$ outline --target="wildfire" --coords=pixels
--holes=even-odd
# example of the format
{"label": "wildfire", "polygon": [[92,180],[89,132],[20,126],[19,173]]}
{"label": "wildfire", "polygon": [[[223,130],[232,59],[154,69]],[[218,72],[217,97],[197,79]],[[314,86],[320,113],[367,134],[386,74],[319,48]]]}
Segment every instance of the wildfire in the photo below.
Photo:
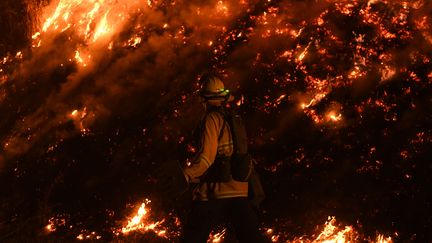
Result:
{"label": "wildfire", "polygon": [[157,235],[162,237],[166,235],[166,230],[164,229],[158,229],[164,221],[164,220],[159,221],[155,222],[147,222],[148,220],[148,214],[150,211],[150,209],[145,207],[148,206],[151,201],[147,199],[146,200],[146,201],[142,203],[136,213],[128,222],[126,226],[122,227],[121,231],[123,234],[127,234],[134,231],[138,231],[143,232],[152,231],[156,233]]}
{"label": "wildfire", "polygon": [[[73,60],[84,67],[86,67],[91,57],[99,55],[99,46],[106,46],[110,51],[115,43],[115,35],[121,31],[124,24],[131,20],[133,14],[143,13],[143,9],[150,7],[145,2],[136,0],[107,1],[89,0],[91,1],[77,0],[60,0],[52,2],[45,12],[45,18],[40,31],[32,35],[32,47],[37,48],[41,47],[44,39],[60,33],[65,33],[70,36],[68,40],[79,38],[80,42],[77,46]],[[134,36],[122,46],[129,46],[136,47],[142,41],[141,37],[137,36],[133,33]],[[142,26],[138,24],[134,29],[140,30]],[[81,55],[84,51],[87,55]]]}
{"label": "wildfire", "polygon": [[[430,31],[430,16],[423,16],[422,11],[412,11],[422,7],[425,1],[325,1],[330,6],[310,20],[293,21],[293,17],[284,5],[266,1],[270,6],[263,6],[255,12],[248,1],[240,1],[241,8],[229,1],[215,1],[203,7],[188,6],[191,10],[180,13],[188,18],[178,20],[164,15],[168,8],[182,3],[171,2],[130,0],[55,0],[45,9],[40,30],[31,36],[32,47],[36,49],[34,53],[63,40],[67,58],[59,62],[64,69],[51,73],[62,73],[68,65],[88,68],[77,68],[78,72],[70,71],[61,86],[65,90],[60,97],[53,95],[48,98],[59,107],[66,107],[59,111],[59,120],[71,123],[83,134],[89,134],[91,122],[95,120],[97,107],[110,113],[111,104],[103,104],[101,96],[117,97],[127,83],[103,84],[95,77],[96,82],[87,86],[95,87],[94,96],[87,100],[90,91],[83,91],[83,101],[80,96],[67,99],[72,96],[74,89],[93,65],[109,76],[111,72],[102,68],[109,63],[123,63],[115,67],[122,70],[122,75],[132,73],[127,67],[143,62],[146,70],[156,65],[175,70],[182,53],[188,53],[187,58],[192,57],[197,45],[214,58],[216,67],[224,70],[226,63],[237,63],[237,59],[227,61],[231,53],[237,58],[247,56],[237,46],[251,47],[255,60],[251,60],[259,77],[250,82],[258,86],[264,83],[265,91],[250,97],[242,97],[236,104],[240,106],[246,104],[269,114],[290,103],[292,97],[300,97],[293,106],[318,126],[341,127],[345,118],[352,115],[347,110],[354,107],[335,107],[331,104],[347,93],[357,93],[353,84],[367,78],[383,86],[399,80],[407,81],[402,86],[405,95],[419,91],[406,86],[412,82],[419,86],[426,79],[432,84],[432,72],[422,73],[430,64],[430,56],[411,51],[412,45],[405,48],[408,54],[402,58],[394,54],[411,40],[421,36],[427,45],[432,43]],[[26,116],[26,107],[17,106],[17,117],[26,125],[11,127],[12,135],[5,137],[13,141],[22,136],[27,143],[33,139],[32,131],[48,131],[55,125],[40,125],[60,108],[41,107],[42,112]],[[145,200],[137,211],[117,233],[144,232],[152,231],[163,238],[170,232],[163,225],[165,219],[153,222],[150,218],[149,200]],[[386,91],[374,90],[373,95],[353,105],[360,118],[367,117],[363,112],[369,108],[384,112],[384,121],[398,121],[397,105]],[[307,240],[297,239],[306,242],[349,242],[356,238],[357,233],[353,226],[337,227],[335,217],[330,217],[321,233]],[[0,86],[7,85],[17,63],[23,63],[31,58],[27,51],[12,51],[0,60]],[[355,17],[358,29],[344,33],[335,30],[331,15],[346,19]],[[79,240],[100,239],[100,235],[93,231],[82,231],[75,238]],[[49,232],[55,232],[64,222],[51,218],[44,229]],[[428,132],[419,131],[419,137],[412,140],[410,146],[425,141]],[[226,229],[221,232],[212,234],[210,242],[222,242]],[[108,51],[114,56],[123,58],[130,51],[132,58],[103,60]],[[284,237],[274,234],[274,229],[267,229],[267,233],[274,243]],[[406,160],[416,152],[404,148],[399,156]],[[157,78],[138,76],[137,80],[151,87],[150,81]],[[379,235],[375,242],[391,242],[393,238]],[[0,102],[6,99],[6,89],[0,89]],[[48,143],[46,151],[54,151],[57,143]],[[214,14],[214,19],[202,21],[209,13]],[[24,146],[14,146],[9,142],[3,143],[5,148]],[[10,86],[11,94],[21,87]],[[34,116],[35,125],[25,122]],[[40,76],[29,71],[31,79]],[[278,46],[266,53],[268,46]],[[230,26],[232,18],[239,21]],[[404,45],[392,45],[399,40]],[[414,26],[410,25],[411,18],[415,19]],[[384,7],[390,11],[376,11]],[[417,108],[416,104],[412,103],[408,107]],[[169,40],[161,44],[163,38]],[[166,43],[174,43],[171,47]],[[138,56],[147,52],[146,56]],[[124,48],[117,52],[117,48]]]}
{"label": "wildfire", "polygon": [[49,223],[50,224],[46,225],[45,229],[50,232],[54,232],[56,229],[55,225],[53,221],[53,219],[52,217],[49,221]]}
{"label": "wildfire", "polygon": [[98,240],[102,239],[102,236],[98,235],[97,233],[93,231],[94,232],[87,232],[81,233],[75,238],[78,240]]}
{"label": "wildfire", "polygon": [[393,242],[391,237],[390,236],[388,237],[383,236],[385,235],[379,234],[376,239],[375,243],[391,243]]}
{"label": "wildfire", "polygon": [[57,231],[58,229],[66,226],[66,219],[65,215],[60,215],[56,217],[52,217],[48,220],[48,224],[45,226],[45,230],[49,233],[51,233]]}
{"label": "wildfire", "polygon": [[265,228],[265,234],[269,237],[272,242],[278,242],[301,243],[341,243],[358,242],[381,243],[391,243],[393,242],[391,237],[386,237],[382,234],[378,234],[375,240],[371,240],[368,238],[363,236],[358,232],[357,232],[353,226],[342,226],[338,225],[335,216],[329,216],[327,221],[323,225],[318,227],[322,230],[318,233],[310,236],[311,237],[306,236],[296,237],[291,240],[285,238],[290,238],[284,233],[276,233],[273,228]]}
{"label": "wildfire", "polygon": [[102,18],[100,22],[97,27],[93,36],[93,42],[96,42],[97,40],[105,35],[107,35],[110,31],[110,29],[107,18],[109,13],[108,11]]}
{"label": "wildfire", "polygon": [[331,111],[327,114],[328,119],[331,121],[336,122],[342,120],[342,114],[337,114],[336,112],[332,111]]}
{"label": "wildfire", "polygon": [[334,225],[336,221],[335,217],[329,217],[329,219],[325,224],[325,226],[323,230],[313,242],[329,242],[341,243],[355,239],[354,231],[352,227],[350,226],[345,226],[345,228],[339,231],[337,231],[337,227]]}
{"label": "wildfire", "polygon": [[225,236],[227,228],[222,229],[220,232],[211,232],[207,241],[207,243],[219,243],[223,242],[223,240]]}
{"label": "wildfire", "polygon": [[220,13],[226,16],[229,14],[229,10],[227,4],[223,1],[219,1],[217,2],[217,6],[216,8],[218,13]]}
{"label": "wildfire", "polygon": [[305,47],[303,51],[302,50],[298,56],[297,55],[296,62],[300,62],[304,59],[308,52],[308,48],[309,49],[312,42],[308,42],[310,43]]}
{"label": "wildfire", "polygon": [[76,128],[80,131],[82,135],[87,135],[90,131],[87,124],[91,122],[95,117],[95,113],[88,111],[87,107],[85,107],[81,110],[75,109],[67,115],[69,120],[70,118],[74,123]]}
{"label": "wildfire", "polygon": [[[75,58],[76,62],[80,64],[84,67],[88,66],[87,65],[87,64],[83,59],[81,56],[80,52],[78,51],[80,50],[76,50],[75,54]],[[88,58],[92,57],[89,54]]]}

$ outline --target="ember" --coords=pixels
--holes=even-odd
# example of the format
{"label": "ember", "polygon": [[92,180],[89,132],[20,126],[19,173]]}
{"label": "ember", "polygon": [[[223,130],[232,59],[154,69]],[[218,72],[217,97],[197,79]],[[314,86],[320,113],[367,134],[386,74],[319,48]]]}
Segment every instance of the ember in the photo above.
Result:
{"label": "ember", "polygon": [[[267,194],[262,210],[263,233],[273,242],[429,242],[432,223],[431,208],[431,175],[432,113],[432,41],[431,2],[421,0],[402,1],[366,0],[341,1],[319,0],[168,1],[114,0],[5,0],[0,3],[1,32],[0,56],[0,179],[3,183],[0,222],[0,241],[27,241],[37,236],[40,241],[115,240],[176,241],[179,237],[186,202],[170,205],[154,190],[154,171],[163,161],[179,160],[187,163],[196,151],[191,131],[198,121],[201,108],[197,96],[198,78],[204,71],[214,70],[224,77],[235,97],[234,104],[247,118],[250,149],[256,160]],[[209,242],[229,242],[232,236],[230,226],[211,233]],[[147,197],[153,199],[135,205],[126,204]]]}

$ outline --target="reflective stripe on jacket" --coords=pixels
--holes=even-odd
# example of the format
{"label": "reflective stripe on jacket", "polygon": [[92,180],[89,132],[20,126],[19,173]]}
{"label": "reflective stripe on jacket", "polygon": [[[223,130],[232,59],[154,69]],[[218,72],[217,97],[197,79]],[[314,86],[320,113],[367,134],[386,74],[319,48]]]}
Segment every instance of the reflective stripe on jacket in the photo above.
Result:
{"label": "reflective stripe on jacket", "polygon": [[[216,156],[231,156],[233,152],[233,141],[228,123],[224,124],[224,120],[221,114],[215,111],[211,111],[206,114],[201,135],[200,147],[196,157],[192,162],[191,166],[185,168],[185,173],[189,180],[202,179],[194,192],[194,200],[207,200],[211,198],[219,199],[223,198],[244,197],[248,197],[248,183],[231,180],[227,182],[207,182],[202,177],[211,165],[215,162]],[[222,134],[219,132],[223,129]],[[220,134],[221,134],[220,141],[219,138]]]}

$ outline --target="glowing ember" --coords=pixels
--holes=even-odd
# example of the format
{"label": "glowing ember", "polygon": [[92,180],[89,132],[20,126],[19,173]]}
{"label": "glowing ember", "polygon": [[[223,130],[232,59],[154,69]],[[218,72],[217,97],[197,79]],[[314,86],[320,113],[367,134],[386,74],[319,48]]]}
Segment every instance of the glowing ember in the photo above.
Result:
{"label": "glowing ember", "polygon": [[80,112],[81,114],[81,112],[77,110],[73,110],[70,114],[71,118],[81,118]]}
{"label": "glowing ember", "polygon": [[56,229],[53,221],[52,220],[51,218],[49,221],[49,223],[45,228],[46,230],[50,232],[54,232]]}
{"label": "glowing ember", "polygon": [[85,238],[83,234],[80,234],[75,238],[79,240],[84,240]]}
{"label": "glowing ember", "polygon": [[51,233],[57,231],[58,229],[66,226],[66,217],[63,215],[58,215],[60,216],[52,217],[48,220],[48,224],[45,226],[45,230],[49,233]]}
{"label": "glowing ember", "polygon": [[76,239],[81,240],[98,240],[102,239],[102,236],[98,235],[97,233],[93,231],[94,232],[88,232],[80,233],[76,238]]}

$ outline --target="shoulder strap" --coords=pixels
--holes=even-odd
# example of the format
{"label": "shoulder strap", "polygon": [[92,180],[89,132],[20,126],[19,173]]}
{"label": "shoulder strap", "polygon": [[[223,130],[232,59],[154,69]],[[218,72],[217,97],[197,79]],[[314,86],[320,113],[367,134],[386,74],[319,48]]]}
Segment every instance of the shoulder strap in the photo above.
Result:
{"label": "shoulder strap", "polygon": [[210,111],[212,111],[216,112],[221,116],[223,120],[223,124],[221,128],[220,129],[218,137],[218,141],[220,141],[223,135],[223,133],[228,121],[227,120],[228,118],[226,113],[228,112],[224,110],[221,109],[223,108],[215,108]]}
{"label": "shoulder strap", "polygon": [[225,116],[221,113],[219,112],[221,115],[223,120],[223,124],[220,130],[218,138],[218,142],[220,141],[223,135],[224,130],[226,126],[227,121],[226,120]]}

